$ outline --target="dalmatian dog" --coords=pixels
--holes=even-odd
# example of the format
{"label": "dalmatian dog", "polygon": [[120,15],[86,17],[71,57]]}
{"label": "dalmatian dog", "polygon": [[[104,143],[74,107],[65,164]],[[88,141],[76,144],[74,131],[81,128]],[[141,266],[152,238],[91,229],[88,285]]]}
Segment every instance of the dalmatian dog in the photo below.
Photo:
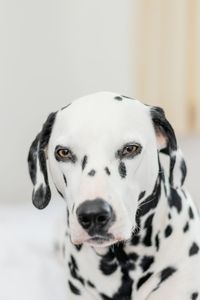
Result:
{"label": "dalmatian dog", "polygon": [[65,252],[67,281],[67,292],[66,299],[73,300],[112,300],[193,300],[200,299],[200,219],[197,209],[183,186],[186,175],[186,165],[176,141],[174,131],[161,108],[146,105],[134,99],[113,93],[103,92],[83,97],[54,113],[50,114],[30,148],[28,159],[30,176],[34,186],[32,198],[33,204],[39,209],[45,208],[50,201],[51,193],[48,179],[50,174],[57,191],[66,202],[66,211],[67,217],[65,243]]}

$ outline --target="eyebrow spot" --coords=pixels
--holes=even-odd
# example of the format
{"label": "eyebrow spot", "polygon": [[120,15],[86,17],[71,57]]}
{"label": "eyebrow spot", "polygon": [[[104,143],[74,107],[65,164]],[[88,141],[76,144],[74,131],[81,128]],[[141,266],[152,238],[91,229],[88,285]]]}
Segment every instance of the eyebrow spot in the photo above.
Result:
{"label": "eyebrow spot", "polygon": [[70,102],[69,104],[61,108],[61,110],[63,110],[72,104]]}
{"label": "eyebrow spot", "polygon": [[122,101],[124,99],[120,96],[117,96],[113,98],[118,101]]}
{"label": "eyebrow spot", "polygon": [[83,158],[82,163],[82,169],[83,171],[87,163],[88,159],[89,158],[85,155]]}
{"label": "eyebrow spot", "polygon": [[96,172],[93,168],[89,173],[88,171],[88,175],[92,177],[96,174]]}
{"label": "eyebrow spot", "polygon": [[120,95],[124,98],[131,99],[132,100],[136,100],[136,99],[128,96],[122,95]]}

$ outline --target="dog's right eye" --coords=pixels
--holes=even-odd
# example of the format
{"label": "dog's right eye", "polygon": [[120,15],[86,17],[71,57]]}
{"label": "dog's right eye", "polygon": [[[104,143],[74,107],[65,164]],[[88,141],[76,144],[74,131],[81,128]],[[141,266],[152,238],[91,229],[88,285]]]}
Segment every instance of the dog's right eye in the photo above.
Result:
{"label": "dog's right eye", "polygon": [[55,149],[55,156],[58,161],[64,161],[73,160],[73,155],[71,151],[67,148],[59,148],[61,147]]}
{"label": "dog's right eye", "polygon": [[68,149],[61,149],[57,151],[58,156],[62,157],[63,158],[67,158],[68,157],[70,152],[69,151]]}

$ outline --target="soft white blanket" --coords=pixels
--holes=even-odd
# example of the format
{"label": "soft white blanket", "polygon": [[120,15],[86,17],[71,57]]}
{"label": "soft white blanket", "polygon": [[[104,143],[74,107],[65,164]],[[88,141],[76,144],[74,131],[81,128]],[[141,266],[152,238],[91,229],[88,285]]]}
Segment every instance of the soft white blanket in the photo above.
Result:
{"label": "soft white blanket", "polygon": [[64,210],[63,207],[54,207],[51,204],[46,210],[42,211],[36,210],[32,205],[18,205],[16,206],[1,206],[0,209],[0,300],[7,300],[66,300],[65,291],[66,281],[64,269],[64,265],[60,260],[55,250],[54,243],[58,231],[56,227],[57,219],[62,219]]}

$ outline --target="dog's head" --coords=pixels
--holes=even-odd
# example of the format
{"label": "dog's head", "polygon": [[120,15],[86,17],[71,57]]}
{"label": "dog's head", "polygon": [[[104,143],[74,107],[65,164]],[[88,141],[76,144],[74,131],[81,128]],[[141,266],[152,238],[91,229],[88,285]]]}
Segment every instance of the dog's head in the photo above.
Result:
{"label": "dog's head", "polygon": [[28,159],[30,175],[34,186],[33,195],[33,203],[37,208],[42,209],[48,205],[51,195],[48,179],[47,160],[52,178],[58,192],[66,201],[67,206],[71,239],[73,243],[78,244],[86,243],[96,246],[105,246],[123,240],[129,239],[136,225],[136,212],[141,199],[151,194],[158,176],[159,170],[158,153],[163,152],[170,156],[170,182],[173,183],[173,172],[177,148],[176,138],[173,130],[166,118],[162,109],[145,105],[136,100],[110,93],[100,93],[81,98],[55,113],[50,114],[41,131],[31,145]]}

